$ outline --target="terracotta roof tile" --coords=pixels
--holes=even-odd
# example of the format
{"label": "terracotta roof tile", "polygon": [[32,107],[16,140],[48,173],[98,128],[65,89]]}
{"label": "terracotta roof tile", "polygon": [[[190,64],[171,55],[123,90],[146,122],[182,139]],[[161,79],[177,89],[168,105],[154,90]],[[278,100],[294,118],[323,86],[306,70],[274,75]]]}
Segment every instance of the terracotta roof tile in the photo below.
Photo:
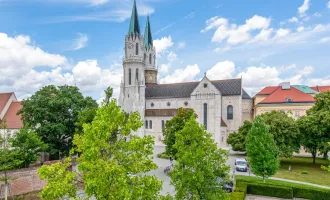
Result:
{"label": "terracotta roof tile", "polygon": [[268,95],[272,93],[277,89],[281,87],[279,86],[269,86],[267,87],[266,87],[263,89],[258,93],[256,94],[259,95]]}
{"label": "terracotta roof tile", "polygon": [[16,115],[18,111],[22,108],[22,106],[20,102],[16,101],[17,102],[12,102],[8,109],[8,110],[5,115],[3,121],[6,120],[7,128],[10,129],[19,129],[23,127],[23,123],[21,119],[21,115]]}
{"label": "terracotta roof tile", "polygon": [[13,93],[0,93],[0,113],[1,113],[7,103],[9,99]]}
{"label": "terracotta roof tile", "polygon": [[261,100],[260,104],[265,103],[287,103],[287,98],[291,98],[292,99],[292,103],[302,103],[313,102],[315,101],[313,97],[314,96],[312,96],[301,91],[291,86],[289,90],[282,90],[280,86],[267,97],[262,101]]}
{"label": "terracotta roof tile", "polygon": [[318,92],[323,92],[330,91],[330,86],[315,86],[310,88],[312,88],[312,89]]}

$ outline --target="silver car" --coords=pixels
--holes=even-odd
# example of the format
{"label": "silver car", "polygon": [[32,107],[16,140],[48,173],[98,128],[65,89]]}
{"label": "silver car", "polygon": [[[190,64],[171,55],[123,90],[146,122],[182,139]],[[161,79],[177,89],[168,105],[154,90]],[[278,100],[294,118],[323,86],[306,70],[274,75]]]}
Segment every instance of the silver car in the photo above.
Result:
{"label": "silver car", "polygon": [[235,166],[237,171],[247,172],[248,170],[247,161],[243,158],[236,158],[235,161]]}

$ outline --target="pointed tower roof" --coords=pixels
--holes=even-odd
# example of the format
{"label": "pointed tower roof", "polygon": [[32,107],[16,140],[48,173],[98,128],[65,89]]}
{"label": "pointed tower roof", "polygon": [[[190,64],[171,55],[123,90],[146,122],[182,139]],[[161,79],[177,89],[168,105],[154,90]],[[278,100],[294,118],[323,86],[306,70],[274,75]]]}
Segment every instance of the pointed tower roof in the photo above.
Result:
{"label": "pointed tower roof", "polygon": [[138,16],[136,4],[136,0],[134,0],[134,2],[132,12],[130,23],[128,34],[128,35],[139,34],[140,34],[140,28]]}
{"label": "pointed tower roof", "polygon": [[144,46],[146,50],[148,50],[152,48],[153,47],[153,43],[151,31],[149,17],[148,15],[147,19],[145,31],[144,36]]}

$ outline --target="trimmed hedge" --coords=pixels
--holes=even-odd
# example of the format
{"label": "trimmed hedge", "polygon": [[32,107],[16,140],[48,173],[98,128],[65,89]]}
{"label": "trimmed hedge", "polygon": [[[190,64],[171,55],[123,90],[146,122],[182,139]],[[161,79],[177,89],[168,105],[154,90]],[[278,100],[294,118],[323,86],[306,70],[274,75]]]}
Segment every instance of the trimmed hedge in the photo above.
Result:
{"label": "trimmed hedge", "polygon": [[292,188],[288,187],[283,187],[271,185],[264,185],[252,183],[249,183],[247,186],[247,193],[250,194],[266,196],[274,197],[278,197],[282,198],[291,199],[293,198],[293,192]]}
{"label": "trimmed hedge", "polygon": [[246,193],[244,192],[235,192],[237,191],[230,193],[229,197],[230,197],[231,200],[244,200],[246,195]]}
{"label": "trimmed hedge", "polygon": [[159,158],[166,159],[170,159],[170,156],[168,155],[164,152],[157,154],[158,159]]}
{"label": "trimmed hedge", "polygon": [[313,200],[329,200],[330,198],[330,190],[319,188],[321,189],[302,188],[304,187],[299,188],[297,187],[293,187],[293,196],[297,198],[301,198]]}

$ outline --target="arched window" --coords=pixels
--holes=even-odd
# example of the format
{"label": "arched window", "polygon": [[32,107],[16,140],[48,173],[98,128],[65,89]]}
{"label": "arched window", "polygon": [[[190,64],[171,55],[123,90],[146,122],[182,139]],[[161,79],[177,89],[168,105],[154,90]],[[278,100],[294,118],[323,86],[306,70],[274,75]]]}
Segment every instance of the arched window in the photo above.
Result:
{"label": "arched window", "polygon": [[140,44],[136,43],[136,55],[138,55],[139,51],[139,45]]}
{"label": "arched window", "polygon": [[139,77],[139,71],[137,67],[136,72],[136,80],[139,80],[138,75]]}
{"label": "arched window", "polygon": [[145,120],[145,129],[148,129],[148,120]]}
{"label": "arched window", "polygon": [[131,69],[129,67],[129,85],[131,85]]}
{"label": "arched window", "polygon": [[206,131],[207,129],[207,104],[205,103],[203,104],[204,116],[204,124]]}
{"label": "arched window", "polygon": [[146,62],[146,54],[144,54],[144,62]]}
{"label": "arched window", "polygon": [[227,120],[232,120],[233,118],[233,106],[231,105],[230,104],[227,108]]}
{"label": "arched window", "polygon": [[152,55],[150,53],[149,58],[149,64],[152,64]]}

